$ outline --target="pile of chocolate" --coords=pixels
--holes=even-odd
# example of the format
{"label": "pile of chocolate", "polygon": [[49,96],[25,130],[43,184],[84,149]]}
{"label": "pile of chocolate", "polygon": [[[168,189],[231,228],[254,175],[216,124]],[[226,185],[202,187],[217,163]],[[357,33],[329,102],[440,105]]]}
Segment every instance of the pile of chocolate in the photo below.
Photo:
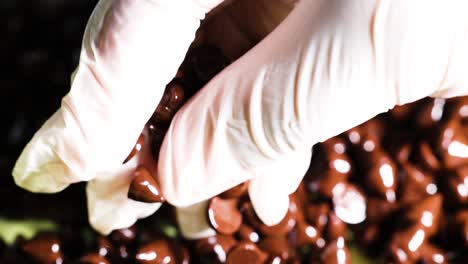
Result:
{"label": "pile of chocolate", "polygon": [[[139,221],[132,227],[112,232],[109,236],[102,236],[89,229],[85,221],[68,222],[62,219],[55,232],[42,232],[29,240],[19,237],[12,246],[0,245],[0,263],[146,263],[333,263],[352,263],[350,248],[358,248],[378,263],[468,263],[468,134],[464,130],[468,125],[468,97],[448,99],[427,99],[396,108],[342,134],[315,146],[310,168],[296,192],[291,194],[289,210],[286,216],[278,225],[268,227],[258,219],[246,193],[247,185],[241,184],[211,199],[206,210],[206,218],[217,234],[211,237],[195,240],[186,240],[178,230],[174,207],[166,204],[151,217]],[[180,107],[215,75],[230,63],[217,48],[201,46],[191,49],[177,75],[167,86],[163,97],[147,126],[149,137],[141,136],[128,159],[141,149],[143,140],[150,140],[153,154],[156,159],[163,138],[172,118]],[[131,199],[146,202],[164,202],[155,179],[144,167],[139,166],[128,194]],[[80,214],[79,220],[86,214],[85,210],[73,214]]]}

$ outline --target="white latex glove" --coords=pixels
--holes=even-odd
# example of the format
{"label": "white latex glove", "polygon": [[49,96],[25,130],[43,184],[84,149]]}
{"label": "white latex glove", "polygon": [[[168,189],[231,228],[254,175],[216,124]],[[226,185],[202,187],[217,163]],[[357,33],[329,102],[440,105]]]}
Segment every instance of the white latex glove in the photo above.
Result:
{"label": "white latex glove", "polygon": [[223,0],[100,0],[89,21],[85,32],[79,66],[72,83],[71,90],[63,99],[61,108],[52,116],[34,136],[22,153],[17,162],[13,172],[14,179],[18,185],[33,192],[44,192],[49,193],[61,191],[70,184],[81,181],[91,181],[87,187],[88,205],[90,222],[99,231],[106,234],[114,229],[126,227],[134,223],[138,218],[147,216],[155,212],[160,204],[144,204],[127,199],[127,192],[132,178],[131,174],[139,163],[144,163],[149,170],[156,172],[156,163],[141,153],[124,165],[121,165],[130,152],[148,120],[154,111],[164,91],[165,86],[174,76],[195,36],[201,20],[210,9],[218,4]]}
{"label": "white latex glove", "polygon": [[244,181],[250,180],[249,192],[254,208],[261,219],[268,224],[278,223],[287,211],[288,195],[298,186],[309,164],[312,146],[355,126],[396,105],[411,102],[429,95],[446,97],[466,94],[468,90],[468,28],[468,1],[376,1],[302,0],[276,29],[252,49],[219,74],[177,113],[166,136],[159,156],[158,175],[164,195],[169,202],[178,206],[185,206],[202,201]]}

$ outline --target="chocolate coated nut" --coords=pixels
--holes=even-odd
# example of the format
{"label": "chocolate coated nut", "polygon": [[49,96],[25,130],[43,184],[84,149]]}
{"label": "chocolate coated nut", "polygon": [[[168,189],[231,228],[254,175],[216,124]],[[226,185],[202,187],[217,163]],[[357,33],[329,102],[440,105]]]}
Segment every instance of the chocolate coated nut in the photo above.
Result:
{"label": "chocolate coated nut", "polygon": [[243,223],[237,232],[237,235],[240,240],[249,242],[256,243],[260,240],[260,236],[257,231],[256,231],[251,227]]}
{"label": "chocolate coated nut", "polygon": [[428,236],[435,234],[438,228],[439,224],[439,220],[442,207],[442,196],[439,194],[431,196],[419,202],[414,204],[407,210],[407,214],[405,216],[411,223],[419,225],[424,228],[427,235]]}
{"label": "chocolate coated nut", "polygon": [[340,174],[346,178],[351,174],[352,170],[351,161],[346,153],[346,143],[343,139],[335,137],[328,140],[322,143],[321,145],[324,155],[325,160],[328,165],[328,169],[333,170],[337,173]]}
{"label": "chocolate coated nut", "polygon": [[137,235],[137,229],[135,225],[128,228],[118,229],[119,230],[114,230],[109,236],[112,242],[117,245],[126,245],[130,244],[134,242]]}
{"label": "chocolate coated nut", "polygon": [[271,255],[275,256],[279,256],[283,259],[286,260],[294,256],[294,252],[290,251],[290,249],[287,238],[284,236],[267,236],[260,241],[259,246],[263,251]]}
{"label": "chocolate coated nut", "polygon": [[274,235],[278,236],[283,235],[287,233],[294,228],[296,223],[297,213],[297,207],[294,203],[294,201],[290,200],[289,210],[284,218],[277,225],[269,226],[263,224],[256,214],[251,203],[247,202],[243,204],[241,209],[245,217],[252,227],[259,231],[265,235]]}
{"label": "chocolate coated nut", "polygon": [[224,199],[229,199],[238,198],[247,193],[248,186],[247,182],[244,182],[220,194],[220,197]]}
{"label": "chocolate coated nut", "polygon": [[128,156],[125,160],[124,163],[125,163],[132,159],[137,153],[141,151],[143,145],[145,140],[145,136],[142,134],[141,133],[134,147]]}
{"label": "chocolate coated nut", "polygon": [[144,264],[161,264],[165,263],[178,264],[189,264],[189,258],[188,251],[173,241],[166,239],[162,238],[153,241],[145,245],[138,250],[135,257],[137,263]]}
{"label": "chocolate coated nut", "polygon": [[61,243],[55,235],[47,233],[43,233],[31,240],[24,242],[21,247],[22,251],[39,263],[47,263],[60,264],[64,262],[64,257],[61,250]]}
{"label": "chocolate coated nut", "polygon": [[331,198],[333,195],[333,190],[337,185],[347,183],[347,176],[343,174],[339,173],[335,170],[329,169],[323,171],[319,177],[309,182],[307,187],[312,194],[318,192],[326,197]]}
{"label": "chocolate coated nut", "polygon": [[345,244],[345,241],[343,237],[341,237],[329,243],[328,244],[323,251],[321,255],[321,259],[323,264],[346,264],[351,263],[351,256],[348,249]]}
{"label": "chocolate coated nut", "polygon": [[346,223],[345,223],[339,218],[336,215],[333,211],[331,211],[328,216],[328,223],[326,229],[326,235],[327,241],[331,241],[336,240],[341,237],[345,237],[346,233]]}
{"label": "chocolate coated nut", "polygon": [[219,235],[214,236],[202,239],[196,241],[195,245],[195,249],[197,253],[204,257],[208,257],[212,263],[225,263],[227,256],[228,252],[236,245],[237,241],[231,236]]}
{"label": "chocolate coated nut", "polygon": [[161,193],[159,186],[148,170],[144,167],[140,165],[137,168],[134,173],[134,177],[129,188],[128,197],[133,200],[148,203],[160,203],[165,201]]}
{"label": "chocolate coated nut", "polygon": [[208,218],[211,225],[215,230],[222,234],[227,235],[231,235],[235,233],[240,227],[242,223],[242,216],[237,207],[237,199],[223,199],[218,197],[214,197],[209,201],[208,208]]}
{"label": "chocolate coated nut", "polygon": [[255,264],[262,263],[267,259],[267,255],[258,248],[255,244],[247,242],[241,242],[236,246],[228,253],[227,258],[226,264],[240,264],[238,263],[247,264]]}
{"label": "chocolate coated nut", "polygon": [[88,254],[80,258],[78,262],[80,264],[110,264],[110,262],[104,257],[97,253],[90,253],[92,254]]}

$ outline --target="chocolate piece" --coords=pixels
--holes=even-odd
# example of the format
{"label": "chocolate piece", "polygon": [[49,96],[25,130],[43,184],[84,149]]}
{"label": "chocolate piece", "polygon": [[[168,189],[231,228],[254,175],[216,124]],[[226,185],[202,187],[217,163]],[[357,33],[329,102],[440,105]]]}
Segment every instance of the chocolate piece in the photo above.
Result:
{"label": "chocolate piece", "polygon": [[440,162],[436,156],[435,155],[431,147],[427,142],[424,141],[419,144],[418,160],[426,169],[431,170],[438,170],[441,166]]}
{"label": "chocolate piece", "polygon": [[326,237],[328,241],[331,241],[336,240],[341,237],[345,237],[346,235],[346,224],[339,218],[336,215],[333,211],[331,211],[328,216],[328,221],[326,229]]}
{"label": "chocolate piece", "polygon": [[440,155],[444,164],[444,167],[449,168],[455,168],[462,165],[467,164],[468,160],[468,140],[463,132],[463,128],[461,127],[459,123],[454,120],[451,120],[442,127],[437,140],[437,151]]}
{"label": "chocolate piece", "polygon": [[347,178],[351,174],[352,170],[351,162],[349,158],[346,153],[346,145],[345,141],[340,138],[334,137],[322,143],[321,145],[323,149],[326,161],[330,170],[334,170],[337,173],[343,176],[343,178]]}
{"label": "chocolate piece", "polygon": [[241,240],[249,242],[255,243],[259,242],[260,238],[260,235],[251,227],[245,224],[242,224],[237,233],[237,235]]}
{"label": "chocolate piece", "polygon": [[118,229],[119,230],[114,230],[109,236],[112,242],[113,242],[117,245],[126,245],[130,244],[134,242],[137,235],[137,230],[135,225],[128,228]]}
{"label": "chocolate piece", "polygon": [[427,98],[422,101],[422,103],[417,111],[415,120],[418,128],[423,129],[430,129],[434,127],[442,118],[444,111],[445,99],[438,99]]}
{"label": "chocolate piece", "polygon": [[[113,247],[110,242],[107,238],[102,236],[98,236],[96,240],[98,254],[104,257],[106,257],[112,254],[114,250]],[[119,235],[115,235],[113,236],[117,236]]]}
{"label": "chocolate piece", "polygon": [[330,209],[328,204],[324,203],[320,203],[318,204],[309,204],[306,209],[306,218],[319,232],[323,232],[328,222],[328,217]]}
{"label": "chocolate piece", "polygon": [[323,264],[345,264],[352,263],[351,260],[351,256],[348,249],[345,244],[345,241],[343,237],[338,238],[338,239],[331,242],[326,246],[321,255],[321,260]]}
{"label": "chocolate piece", "polygon": [[279,256],[283,259],[286,260],[293,256],[295,254],[290,249],[287,238],[284,236],[269,236],[262,239],[259,244],[260,249],[261,249],[271,255],[275,256]]}
{"label": "chocolate piece", "polygon": [[262,263],[267,259],[267,255],[258,248],[255,244],[247,242],[241,242],[230,251],[227,256],[226,264],[236,264],[240,263],[245,264],[255,264]]}
{"label": "chocolate piece", "polygon": [[367,217],[367,221],[374,223],[378,223],[381,222],[389,217],[389,215],[396,211],[398,208],[398,204],[394,203],[391,203],[385,200],[383,200],[379,198],[369,198],[367,202],[367,211],[366,213]]}
{"label": "chocolate piece", "polygon": [[369,189],[374,191],[384,198],[389,202],[396,202],[396,196],[397,172],[396,165],[390,158],[387,154],[382,151],[374,151],[369,156],[369,169],[365,172],[367,181],[365,181]]}
{"label": "chocolate piece", "polygon": [[128,194],[128,197],[133,200],[148,203],[160,203],[165,201],[161,193],[159,186],[148,170],[144,167],[140,165],[136,169],[134,173],[134,178],[131,183]]}
{"label": "chocolate piece", "polygon": [[427,236],[431,236],[436,232],[439,225],[439,220],[440,214],[442,207],[442,195],[432,195],[418,203],[413,204],[407,211],[405,218],[409,220],[411,223],[419,225],[425,230]]}
{"label": "chocolate piece", "polygon": [[184,88],[180,79],[175,79],[167,85],[162,98],[153,115],[151,119],[151,123],[170,123],[177,110],[181,107],[184,101]]}
{"label": "chocolate piece", "polygon": [[110,264],[110,262],[104,257],[99,254],[95,253],[90,253],[92,254],[88,254],[80,258],[78,262],[80,264]]}
{"label": "chocolate piece", "polygon": [[160,264],[164,263],[185,264],[189,264],[189,256],[187,250],[174,242],[168,239],[161,238],[153,241],[145,245],[138,250],[135,257],[137,263],[146,264]]}
{"label": "chocolate piece", "polygon": [[251,203],[247,202],[243,204],[241,209],[245,216],[245,217],[250,224],[261,233],[265,235],[283,235],[289,232],[294,227],[296,223],[297,211],[297,206],[294,205],[292,200],[290,200],[290,204],[289,209],[285,217],[281,221],[281,222],[276,225],[270,226],[263,224],[256,214]]}
{"label": "chocolate piece", "polygon": [[230,251],[237,242],[232,236],[218,235],[206,238],[196,241],[195,246],[196,252],[202,256],[209,259],[211,263],[225,263],[226,261],[228,252]]}
{"label": "chocolate piece", "polygon": [[399,200],[402,205],[411,204],[421,200],[425,198],[430,195],[434,195],[438,191],[438,187],[434,182],[431,174],[426,171],[424,171],[408,163],[402,165],[403,177],[403,182],[399,194]]}
{"label": "chocolate piece", "polygon": [[420,249],[421,253],[421,262],[425,264],[441,264],[448,263],[448,259],[447,254],[440,249],[428,243],[424,243],[421,247]]}
{"label": "chocolate piece", "polygon": [[309,224],[304,221],[298,221],[295,227],[289,235],[293,245],[296,247],[300,247],[306,245],[315,243],[320,237],[320,234],[318,230],[313,226]]}
{"label": "chocolate piece", "polygon": [[395,152],[395,156],[397,161],[401,163],[407,163],[411,155],[413,148],[409,143],[407,143],[399,146]]}
{"label": "chocolate piece", "polygon": [[125,163],[132,159],[137,153],[141,151],[143,145],[145,140],[145,135],[141,134],[140,135],[134,147],[128,156],[125,160],[124,163]]}
{"label": "chocolate piece", "polygon": [[55,235],[47,233],[43,233],[35,237],[34,239],[24,242],[21,247],[23,252],[39,263],[48,263],[60,264],[64,262],[64,258],[63,254],[61,250],[61,243]]}
{"label": "chocolate piece", "polygon": [[211,225],[215,230],[222,234],[227,235],[231,235],[235,233],[240,227],[242,223],[242,216],[237,207],[237,200],[233,199],[223,199],[218,197],[214,197],[209,201],[208,208],[208,218]]}
{"label": "chocolate piece", "polygon": [[361,222],[365,220],[366,216],[366,199],[361,191],[355,186],[351,184],[347,183],[337,185],[333,190],[333,196],[334,212],[340,219],[346,223],[352,224],[356,224]]}
{"label": "chocolate piece", "polygon": [[393,236],[393,238],[390,244],[390,251],[393,259],[400,260],[401,263],[407,263],[404,261],[415,261],[419,259],[421,254],[420,249],[423,244],[427,241],[427,234],[424,228],[420,225],[412,225],[409,229],[396,232]]}
{"label": "chocolate piece", "polygon": [[220,197],[224,199],[229,199],[238,198],[247,193],[248,186],[247,182],[244,182],[220,194]]}
{"label": "chocolate piece", "polygon": [[458,168],[453,172],[447,174],[449,175],[443,175],[447,183],[447,189],[446,196],[450,198],[456,203],[460,205],[468,205],[468,166],[465,165]]}

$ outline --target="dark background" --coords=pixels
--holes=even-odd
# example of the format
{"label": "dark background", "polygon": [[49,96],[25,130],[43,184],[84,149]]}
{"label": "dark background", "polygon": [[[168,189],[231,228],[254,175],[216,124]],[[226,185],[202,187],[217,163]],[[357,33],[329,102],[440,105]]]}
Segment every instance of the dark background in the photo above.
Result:
{"label": "dark background", "polygon": [[82,37],[88,18],[98,0],[0,0],[0,115],[2,119],[0,129],[0,197],[2,201],[0,205],[0,217],[17,218],[39,217],[53,215],[60,220],[67,221],[81,221],[86,219],[85,215],[80,219],[68,212],[77,211],[86,212],[84,195],[82,185],[79,184],[58,195],[37,195],[31,194],[15,186],[12,179],[11,172],[15,161],[26,144],[50,115],[59,108],[61,99],[68,91],[70,87],[70,75],[78,63]]}

